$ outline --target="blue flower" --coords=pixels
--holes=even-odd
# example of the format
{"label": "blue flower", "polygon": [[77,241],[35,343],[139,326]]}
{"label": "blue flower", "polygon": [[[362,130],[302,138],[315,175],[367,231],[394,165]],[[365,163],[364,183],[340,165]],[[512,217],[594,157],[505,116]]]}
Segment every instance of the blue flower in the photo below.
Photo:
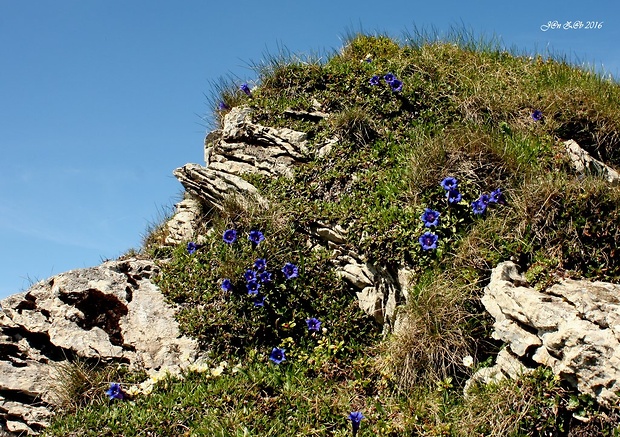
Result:
{"label": "blue flower", "polygon": [[271,273],[266,271],[264,272],[263,272],[258,275],[258,279],[262,282],[270,282],[271,280]]}
{"label": "blue flower", "polygon": [[308,328],[309,331],[314,331],[318,332],[319,331],[321,326],[321,322],[318,319],[314,318],[309,318],[311,319],[307,319],[306,321]]}
{"label": "blue flower", "polygon": [[237,238],[237,231],[232,229],[231,229],[224,231],[223,237],[223,241],[226,243],[231,244],[235,242]]}
{"label": "blue flower", "polygon": [[379,76],[375,75],[369,80],[369,84],[373,86],[375,86],[379,85],[380,82],[378,81],[380,80]]}
{"label": "blue flower", "polygon": [[438,211],[433,210],[429,208],[426,208],[425,211],[421,217],[421,219],[424,223],[425,228],[426,227],[437,226],[439,222],[439,218],[440,214]]}
{"label": "blue flower", "polygon": [[485,204],[481,199],[479,199],[471,203],[472,209],[474,214],[478,215],[483,214],[486,210],[487,206],[486,202]]}
{"label": "blue flower", "polygon": [[421,245],[423,250],[425,250],[436,249],[437,247],[438,236],[428,231],[419,237],[419,242]]}
{"label": "blue flower", "polygon": [[246,270],[246,272],[244,274],[244,279],[247,281],[256,280],[256,272],[255,272],[252,270]]}
{"label": "blue flower", "polygon": [[455,189],[451,189],[450,191],[449,189],[446,195],[447,198],[449,203],[458,203],[462,200],[462,196],[459,191]]}
{"label": "blue flower", "polygon": [[252,243],[256,244],[257,245],[262,241],[264,240],[264,236],[261,231],[251,230],[248,237]]}
{"label": "blue flower", "polygon": [[264,305],[264,296],[257,294],[253,302],[255,307],[263,307]]}
{"label": "blue flower", "polygon": [[232,288],[232,282],[228,279],[223,279],[221,285],[221,289],[224,291],[230,291]]}
{"label": "blue flower", "polygon": [[441,185],[444,190],[455,190],[459,187],[458,186],[457,180],[453,177],[446,177],[441,181]]}
{"label": "blue flower", "polygon": [[241,85],[239,89],[245,93],[246,95],[251,97],[251,92],[249,87],[247,83],[245,83]]}
{"label": "blue flower", "polygon": [[503,194],[499,188],[491,192],[489,202],[494,203],[505,204],[505,198]]}
{"label": "blue flower", "polygon": [[263,257],[262,259],[258,259],[254,262],[254,266],[258,273],[259,272],[264,272],[266,268],[266,261]]}
{"label": "blue flower", "polygon": [[294,278],[298,276],[298,267],[291,263],[286,263],[284,267],[283,267],[281,271],[283,272],[287,280],[290,279]]}
{"label": "blue flower", "polygon": [[388,74],[384,75],[384,80],[389,84],[395,80],[397,80],[396,79],[395,75],[391,73],[386,73]]}
{"label": "blue flower", "polygon": [[224,101],[220,101],[218,105],[218,110],[223,111],[230,109],[230,108]]}
{"label": "blue flower", "polygon": [[277,348],[278,347],[274,348],[270,354],[269,359],[276,364],[280,364],[281,362],[286,360],[285,355],[285,349]]}
{"label": "blue flower", "polygon": [[402,81],[399,80],[395,78],[393,81],[389,82],[390,87],[393,92],[400,92],[402,89],[403,85]]}
{"label": "blue flower", "polygon": [[356,434],[359,428],[361,420],[365,417],[363,415],[361,412],[357,411],[358,412],[351,412],[348,418],[351,420],[353,431],[353,435],[357,435]]}
{"label": "blue flower", "polygon": [[542,112],[539,110],[535,110],[531,115],[532,119],[537,122],[541,120],[542,120],[543,116]]}
{"label": "blue flower", "polygon": [[120,384],[116,383],[111,383],[109,388],[105,393],[108,395],[110,400],[114,399],[118,399],[120,400],[124,399],[125,395],[120,386]]}
{"label": "blue flower", "polygon": [[252,294],[256,295],[258,292],[259,287],[260,289],[260,284],[255,280],[251,280],[247,282],[246,287],[248,291],[248,294]]}
{"label": "blue flower", "polygon": [[190,255],[194,253],[200,247],[194,242],[188,242],[187,247],[187,251]]}
{"label": "blue flower", "polygon": [[489,202],[491,198],[488,194],[481,194],[481,195],[478,200],[486,205],[488,205]]}

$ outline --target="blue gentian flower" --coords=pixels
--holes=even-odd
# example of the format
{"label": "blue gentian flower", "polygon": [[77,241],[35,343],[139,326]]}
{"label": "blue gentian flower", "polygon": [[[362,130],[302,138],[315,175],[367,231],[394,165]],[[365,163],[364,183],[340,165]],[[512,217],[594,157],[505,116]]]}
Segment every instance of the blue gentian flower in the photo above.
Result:
{"label": "blue gentian flower", "polygon": [[195,253],[199,246],[194,242],[188,242],[187,247],[187,251],[190,255],[194,253]]}
{"label": "blue gentian flower", "polygon": [[402,81],[399,80],[395,78],[393,81],[389,82],[390,87],[393,92],[400,92],[402,89],[403,85]]}
{"label": "blue gentian flower", "polygon": [[257,294],[253,302],[255,307],[263,307],[264,305],[264,296]]}
{"label": "blue gentian flower", "polygon": [[218,110],[223,111],[230,109],[228,105],[223,101],[220,101],[218,105]]}
{"label": "blue gentian flower", "polygon": [[395,75],[391,73],[386,73],[388,74],[384,75],[384,80],[389,84],[395,80],[397,80],[396,79]]}
{"label": "blue gentian flower", "polygon": [[248,237],[252,243],[256,244],[257,245],[262,241],[264,240],[264,236],[261,231],[251,230]]}
{"label": "blue gentian flower", "polygon": [[120,386],[120,384],[116,383],[111,383],[109,388],[105,393],[108,395],[110,400],[114,399],[118,399],[120,400],[124,399],[125,395]]}
{"label": "blue gentian flower", "polygon": [[458,186],[457,180],[453,177],[446,177],[441,181],[441,185],[444,190],[455,190],[459,187]]}
{"label": "blue gentian flower", "polygon": [[270,282],[272,278],[271,279],[272,274],[270,272],[264,271],[258,275],[258,279],[262,282]]}
{"label": "blue gentian flower", "polygon": [[421,217],[421,219],[424,223],[425,228],[426,227],[437,226],[439,222],[439,218],[440,214],[438,211],[433,210],[429,208],[425,208],[425,210]]}
{"label": "blue gentian flower", "polygon": [[245,83],[240,86],[240,90],[244,92],[246,95],[251,97],[251,91],[247,83]]}
{"label": "blue gentian flower", "polygon": [[438,236],[437,235],[427,231],[426,233],[419,237],[419,242],[421,245],[423,250],[425,250],[436,249],[437,247]]}
{"label": "blue gentian flower", "polygon": [[449,203],[458,203],[462,200],[462,196],[459,191],[455,189],[451,189],[450,191],[449,189],[446,195],[447,198]]}
{"label": "blue gentian flower", "polygon": [[489,202],[494,203],[505,204],[505,198],[503,194],[499,188],[491,192]]}
{"label": "blue gentian flower", "polygon": [[221,289],[224,291],[230,291],[232,288],[232,282],[228,279],[223,279],[221,285]]}
{"label": "blue gentian flower", "polygon": [[298,267],[291,263],[286,263],[284,267],[283,267],[281,271],[283,272],[287,280],[290,279],[294,278],[298,276]]}
{"label": "blue gentian flower", "polygon": [[257,272],[264,272],[266,268],[266,261],[263,257],[262,259],[258,259],[254,262],[254,266]]}
{"label": "blue gentian flower", "polygon": [[379,85],[380,82],[378,81],[380,80],[379,76],[375,75],[369,80],[369,84],[373,86],[375,86]]}
{"label": "blue gentian flower", "polygon": [[248,294],[252,294],[256,295],[258,292],[259,287],[260,289],[260,284],[255,280],[251,280],[247,282],[246,287],[248,291]]}
{"label": "blue gentian flower", "polygon": [[542,112],[539,110],[535,110],[531,115],[532,119],[537,122],[541,120],[542,120],[543,116]]}
{"label": "blue gentian flower", "polygon": [[486,210],[487,206],[488,205],[481,200],[479,199],[471,203],[472,209],[474,214],[478,215],[483,214]]}
{"label": "blue gentian flower", "polygon": [[365,417],[363,415],[361,412],[357,411],[358,412],[351,412],[348,418],[351,420],[353,431],[353,432],[354,437],[357,433],[358,429],[359,429],[361,420]]}
{"label": "blue gentian flower", "polygon": [[252,270],[246,270],[246,272],[244,274],[244,279],[247,281],[256,280],[256,272],[255,272]]}
{"label": "blue gentian flower", "polygon": [[233,229],[229,229],[224,232],[223,237],[223,241],[226,243],[231,244],[235,242],[237,238],[237,231]]}
{"label": "blue gentian flower", "polygon": [[314,318],[309,318],[311,319],[307,319],[306,321],[308,328],[309,331],[314,331],[318,332],[319,331],[321,326],[321,322],[318,319]]}
{"label": "blue gentian flower", "polygon": [[487,194],[481,194],[481,195],[478,200],[485,204],[486,205],[488,205],[489,202],[491,197]]}
{"label": "blue gentian flower", "polygon": [[277,348],[278,347],[274,348],[270,354],[269,359],[276,364],[280,364],[282,362],[286,360],[285,355],[285,349]]}

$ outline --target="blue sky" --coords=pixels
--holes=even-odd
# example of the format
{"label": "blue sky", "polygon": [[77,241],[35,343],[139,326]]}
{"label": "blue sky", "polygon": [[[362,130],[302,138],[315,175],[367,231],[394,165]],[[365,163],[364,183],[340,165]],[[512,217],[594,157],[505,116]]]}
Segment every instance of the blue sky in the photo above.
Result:
{"label": "blue sky", "polygon": [[[393,0],[389,2],[341,1],[287,2],[283,1],[233,2],[134,0],[61,0],[55,1],[1,0],[0,11],[0,298],[27,288],[30,282],[72,269],[96,265],[105,259],[114,259],[133,247],[137,248],[148,226],[181,197],[182,188],[172,175],[172,170],[189,162],[203,163],[204,118],[211,110],[204,95],[210,93],[212,81],[230,74],[250,83],[256,76],[248,66],[283,46],[295,53],[328,52],[340,48],[345,35],[351,31],[380,32],[399,38],[406,29],[434,27],[441,32],[463,24],[478,35],[498,35],[506,46],[529,52],[566,54],[572,61],[601,64],[618,78],[620,74],[620,6],[608,1],[499,2],[486,0],[421,2]],[[601,29],[551,29],[543,33],[541,26],[553,20],[563,23],[580,20],[604,22]]]}

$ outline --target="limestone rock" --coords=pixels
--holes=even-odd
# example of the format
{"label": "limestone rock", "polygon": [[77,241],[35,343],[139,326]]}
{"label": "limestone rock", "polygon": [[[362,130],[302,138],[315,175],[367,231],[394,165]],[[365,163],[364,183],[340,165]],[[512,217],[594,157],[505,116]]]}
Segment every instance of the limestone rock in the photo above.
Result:
{"label": "limestone rock", "polygon": [[307,134],[286,128],[277,129],[256,124],[251,121],[251,109],[246,107],[235,107],[224,117],[222,129],[215,134],[207,137],[205,157],[210,169],[237,175],[248,173],[256,173],[276,177],[283,176],[292,177],[292,168],[295,163],[307,160]]}
{"label": "limestone rock", "polygon": [[191,240],[194,236],[198,228],[202,218],[202,205],[200,201],[190,195],[186,195],[184,199],[175,206],[176,210],[175,214],[166,224],[166,231],[165,244],[174,245],[183,242]]}
{"label": "limestone rock", "polygon": [[228,173],[203,167],[197,164],[187,164],[173,172],[175,176],[190,194],[202,200],[208,205],[216,210],[223,210],[223,204],[227,198],[238,196],[264,204],[265,200],[260,195],[255,187],[238,176]]}
{"label": "limestone rock", "polygon": [[36,284],[26,291],[9,297],[0,302],[2,309],[0,313],[0,425],[5,431],[33,433],[46,426],[54,397],[50,383],[59,364],[72,357],[111,363],[123,363],[153,372],[165,368],[173,372],[178,371],[196,360],[200,354],[196,340],[181,336],[174,315],[175,309],[166,303],[159,289],[150,279],[159,271],[151,261],[130,259],[107,262],[97,267],[69,271]]}
{"label": "limestone rock", "polygon": [[578,145],[578,143],[573,140],[569,140],[564,142],[565,147],[570,158],[577,172],[581,174],[587,174],[600,177],[615,185],[620,184],[620,174],[616,171],[602,162],[595,159],[587,152]]}
{"label": "limestone rock", "polygon": [[524,363],[531,360],[550,367],[558,375],[573,385],[581,392],[596,398],[602,405],[611,405],[618,401],[620,373],[620,285],[607,283],[565,279],[542,292],[526,286],[524,279],[520,276],[514,263],[505,262],[498,265],[493,271],[482,301],[485,307],[495,319],[493,337],[507,343],[507,348]]}

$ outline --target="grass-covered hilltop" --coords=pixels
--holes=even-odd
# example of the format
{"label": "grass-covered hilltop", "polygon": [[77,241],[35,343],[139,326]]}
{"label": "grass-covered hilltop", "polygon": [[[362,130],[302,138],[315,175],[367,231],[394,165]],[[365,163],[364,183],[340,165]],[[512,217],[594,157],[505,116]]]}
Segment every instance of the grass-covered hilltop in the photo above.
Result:
{"label": "grass-covered hilltop", "polygon": [[[129,389],[145,377],[118,367],[95,369],[78,365],[68,373],[63,390],[70,401],[45,433],[56,436],[407,436],[616,435],[620,418],[613,407],[601,407],[543,366],[520,378],[464,389],[465,382],[480,368],[491,366],[502,344],[491,337],[493,320],[480,301],[493,269],[501,261],[514,260],[522,270],[529,285],[543,290],[562,278],[584,278],[616,283],[620,282],[620,185],[575,171],[563,143],[573,139],[593,157],[613,168],[620,169],[620,86],[612,80],[559,59],[522,56],[460,34],[445,41],[421,35],[407,37],[403,44],[384,36],[357,35],[349,38],[340,52],[319,60],[275,56],[257,67],[256,87],[229,82],[220,84],[213,103],[220,128],[230,111],[247,106],[254,123],[274,128],[287,128],[307,134],[306,153],[292,166],[290,178],[247,173],[242,177],[257,188],[262,202],[230,197],[221,211],[206,208],[195,238],[170,247],[163,244],[165,226],[154,229],[138,255],[155,259],[162,271],[156,281],[169,300],[179,306],[178,318],[183,332],[199,340],[209,359],[180,375],[149,382],[148,390]],[[385,326],[359,308],[359,288],[337,273],[337,260],[351,253],[376,269],[377,277],[395,277],[398,271],[408,272],[409,294],[398,302],[395,319]],[[320,242],[313,231],[318,223],[342,231],[339,244]],[[111,399],[110,382],[120,383],[125,399]]]}

